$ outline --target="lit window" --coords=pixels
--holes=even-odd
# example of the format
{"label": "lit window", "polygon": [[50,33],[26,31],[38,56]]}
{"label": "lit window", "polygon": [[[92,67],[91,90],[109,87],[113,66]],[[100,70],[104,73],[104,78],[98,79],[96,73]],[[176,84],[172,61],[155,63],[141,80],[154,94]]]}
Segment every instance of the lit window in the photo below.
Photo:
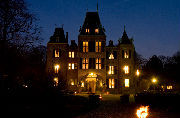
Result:
{"label": "lit window", "polygon": [[59,71],[60,66],[58,65],[53,66],[55,67],[55,73],[58,73]]}
{"label": "lit window", "polygon": [[86,33],[89,33],[89,29],[86,29]]}
{"label": "lit window", "polygon": [[124,54],[124,58],[129,58],[129,56],[128,51],[125,51]]}
{"label": "lit window", "polygon": [[101,52],[101,42],[96,42],[96,52]]}
{"label": "lit window", "polygon": [[58,85],[58,78],[56,76],[53,80],[54,86],[57,87]]}
{"label": "lit window", "polygon": [[125,79],[125,87],[129,87],[129,79]]}
{"label": "lit window", "polygon": [[83,52],[88,52],[88,42],[83,42]]}
{"label": "lit window", "polygon": [[114,84],[114,79],[109,79],[109,88],[114,88],[115,82]]}
{"label": "lit window", "polygon": [[99,29],[97,29],[99,28],[95,29],[95,33],[99,33]]}
{"label": "lit window", "polygon": [[109,72],[107,73],[111,74],[114,74],[114,66],[109,66]]}
{"label": "lit window", "polygon": [[111,53],[109,57],[109,59],[114,59],[114,55]]}
{"label": "lit window", "polygon": [[172,86],[167,86],[167,89],[170,89],[168,90],[172,89]]}
{"label": "lit window", "polygon": [[96,61],[96,69],[101,69],[101,58],[97,58]]}
{"label": "lit window", "polygon": [[124,70],[125,74],[128,74],[129,72],[129,67],[128,66],[124,66]]}
{"label": "lit window", "polygon": [[54,52],[54,56],[57,57],[59,57],[59,50],[55,50]]}
{"label": "lit window", "polygon": [[69,70],[74,69],[72,70],[77,69],[77,63],[70,63],[68,64],[68,68]]}
{"label": "lit window", "polygon": [[74,58],[74,52],[69,52],[69,58]]}
{"label": "lit window", "polygon": [[82,69],[88,69],[88,59],[87,58],[83,58],[82,63]]}
{"label": "lit window", "polygon": [[81,87],[84,87],[84,81],[81,81]]}

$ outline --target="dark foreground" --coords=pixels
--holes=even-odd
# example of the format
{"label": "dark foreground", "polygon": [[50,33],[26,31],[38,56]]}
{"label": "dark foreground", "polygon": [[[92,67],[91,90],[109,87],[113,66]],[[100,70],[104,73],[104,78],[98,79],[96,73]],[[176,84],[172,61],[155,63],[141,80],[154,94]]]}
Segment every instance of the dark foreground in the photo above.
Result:
{"label": "dark foreground", "polygon": [[5,113],[7,117],[8,115],[21,116],[35,116],[38,114],[42,116],[58,116],[62,118],[76,117],[79,118],[83,117],[84,118],[136,118],[136,110],[142,105],[149,106],[149,111],[150,113],[148,118],[180,118],[179,105],[180,107],[180,99],[179,95],[169,94],[164,95],[160,94],[139,94],[135,99],[135,103],[133,99],[129,104],[129,97],[125,96],[115,95],[102,95],[103,99],[100,103],[94,103],[90,102],[87,96],[78,95],[70,94],[65,94],[58,92],[51,91],[47,91],[44,93],[40,93],[36,91],[27,89],[25,90],[19,90],[11,95],[5,96],[1,96],[1,114]]}

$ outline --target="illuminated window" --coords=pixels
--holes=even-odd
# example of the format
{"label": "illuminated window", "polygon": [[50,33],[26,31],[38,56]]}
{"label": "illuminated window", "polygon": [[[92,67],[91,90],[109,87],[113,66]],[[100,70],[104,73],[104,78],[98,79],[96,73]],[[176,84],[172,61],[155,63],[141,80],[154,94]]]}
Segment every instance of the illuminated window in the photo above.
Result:
{"label": "illuminated window", "polygon": [[95,29],[95,33],[99,33],[99,29],[97,29],[99,28]]}
{"label": "illuminated window", "polygon": [[172,86],[167,86],[168,91],[169,90],[172,89]]}
{"label": "illuminated window", "polygon": [[60,66],[58,64],[54,66],[55,68],[55,73],[58,73],[59,71]]}
{"label": "illuminated window", "polygon": [[129,58],[129,56],[128,51],[124,51],[124,58]]}
{"label": "illuminated window", "polygon": [[82,63],[82,69],[88,69],[88,61],[90,61],[86,58],[83,58]]}
{"label": "illuminated window", "polygon": [[96,69],[101,69],[101,58],[96,58]]}
{"label": "illuminated window", "polygon": [[54,52],[54,56],[57,57],[59,57],[59,50],[55,50]]}
{"label": "illuminated window", "polygon": [[96,52],[101,52],[101,42],[96,42]]}
{"label": "illuminated window", "polygon": [[84,81],[81,81],[81,87],[84,87]]}
{"label": "illuminated window", "polygon": [[125,74],[128,74],[129,72],[129,67],[128,66],[124,66],[124,70]]}
{"label": "illuminated window", "polygon": [[73,69],[71,70],[77,69],[77,63],[69,63],[68,65],[68,69],[70,70]]}
{"label": "illuminated window", "polygon": [[114,66],[109,66],[109,70],[108,74],[114,74]]}
{"label": "illuminated window", "polygon": [[72,78],[70,81],[71,86],[72,85],[74,85],[74,80]]}
{"label": "illuminated window", "polygon": [[83,52],[88,52],[88,42],[83,42]]}
{"label": "illuminated window", "polygon": [[86,29],[86,33],[89,33],[89,29]]}
{"label": "illuminated window", "polygon": [[125,87],[129,87],[129,79],[125,79]]}
{"label": "illuminated window", "polygon": [[114,79],[109,79],[109,88],[114,88],[115,82],[114,84]]}
{"label": "illuminated window", "polygon": [[74,52],[69,52],[69,58],[74,58]]}
{"label": "illuminated window", "polygon": [[53,80],[54,86],[57,87],[58,85],[58,78],[56,76]]}
{"label": "illuminated window", "polygon": [[109,57],[109,59],[114,59],[114,55],[111,53]]}
{"label": "illuminated window", "polygon": [[138,69],[137,68],[136,75],[139,76],[140,74],[140,73]]}

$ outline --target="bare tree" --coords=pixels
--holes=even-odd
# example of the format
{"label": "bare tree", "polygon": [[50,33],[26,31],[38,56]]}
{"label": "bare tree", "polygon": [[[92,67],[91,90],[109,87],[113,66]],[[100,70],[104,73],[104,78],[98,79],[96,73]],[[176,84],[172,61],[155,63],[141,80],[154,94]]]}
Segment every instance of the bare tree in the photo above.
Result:
{"label": "bare tree", "polygon": [[33,44],[36,44],[39,39],[40,30],[38,26],[35,23],[36,19],[34,14],[30,13],[24,0],[0,0],[0,39],[1,43],[5,43],[16,45],[17,48],[23,48]]}

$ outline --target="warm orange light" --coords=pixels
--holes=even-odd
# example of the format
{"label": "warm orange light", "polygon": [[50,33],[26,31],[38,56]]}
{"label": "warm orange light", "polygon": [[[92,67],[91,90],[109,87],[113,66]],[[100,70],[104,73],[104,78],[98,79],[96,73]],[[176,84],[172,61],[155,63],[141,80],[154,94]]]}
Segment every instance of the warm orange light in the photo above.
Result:
{"label": "warm orange light", "polygon": [[130,73],[129,72],[129,66],[124,66],[125,75],[126,74]]}
{"label": "warm orange light", "polygon": [[60,66],[59,65],[55,65],[55,73],[58,73]]}
{"label": "warm orange light", "polygon": [[139,118],[146,118],[148,115],[148,107],[150,106],[143,106],[138,109],[137,110],[136,114],[138,117]]}
{"label": "warm orange light", "polygon": [[138,69],[137,68],[136,75],[139,76],[140,74],[140,73]]}
{"label": "warm orange light", "polygon": [[153,83],[156,83],[157,81],[156,77],[155,79],[154,77],[152,80]]}

